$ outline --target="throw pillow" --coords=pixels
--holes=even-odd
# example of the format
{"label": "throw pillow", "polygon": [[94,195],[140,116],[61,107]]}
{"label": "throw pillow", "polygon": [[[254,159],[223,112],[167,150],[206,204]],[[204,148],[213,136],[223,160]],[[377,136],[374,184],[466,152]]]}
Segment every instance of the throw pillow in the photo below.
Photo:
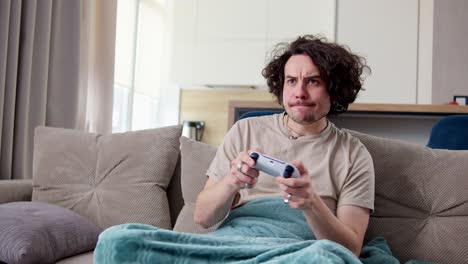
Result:
{"label": "throw pillow", "polygon": [[102,230],[93,223],[87,219],[70,210],[53,205],[35,202],[14,202],[0,205],[0,260],[9,264],[22,263],[54,263],[60,259],[82,253],[94,249],[99,234]]}
{"label": "throw pillow", "polygon": [[70,209],[91,220],[102,228],[129,222],[148,224],[168,229],[172,228],[166,190],[171,179],[177,162],[179,151],[179,138],[181,134],[181,125],[161,128],[106,135],[91,134],[74,130],[45,127],[38,127],[35,132],[35,138],[33,168],[33,201],[40,201],[58,205]]}
{"label": "throw pillow", "polygon": [[181,150],[181,180],[182,194],[184,201],[184,206],[180,212],[174,227],[174,230],[182,232],[197,233],[206,233],[215,229],[215,227],[205,229],[195,223],[193,219],[196,199],[199,193],[203,188],[207,179],[206,172],[210,164],[216,153],[216,148],[210,145],[183,137],[180,138]]}
{"label": "throw pillow", "polygon": [[468,182],[468,151],[437,150],[401,141],[381,138],[360,133],[352,132],[367,148],[373,159],[375,171],[375,211],[371,217],[365,240],[370,240],[376,237],[383,236],[388,242],[394,254],[400,261],[405,262],[411,259],[418,259],[443,263],[465,263],[468,259],[468,239],[467,213],[468,209],[468,194],[467,190]]}

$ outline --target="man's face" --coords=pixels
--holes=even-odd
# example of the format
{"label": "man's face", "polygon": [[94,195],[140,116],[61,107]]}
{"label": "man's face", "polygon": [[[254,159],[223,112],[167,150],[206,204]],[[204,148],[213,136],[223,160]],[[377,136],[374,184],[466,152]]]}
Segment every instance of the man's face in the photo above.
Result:
{"label": "man's face", "polygon": [[284,71],[285,76],[283,87],[283,105],[290,118],[297,123],[305,125],[313,123],[326,116],[330,109],[330,97],[326,88],[326,84],[321,77],[318,69],[315,65],[310,57],[306,55],[292,55],[286,63]]}

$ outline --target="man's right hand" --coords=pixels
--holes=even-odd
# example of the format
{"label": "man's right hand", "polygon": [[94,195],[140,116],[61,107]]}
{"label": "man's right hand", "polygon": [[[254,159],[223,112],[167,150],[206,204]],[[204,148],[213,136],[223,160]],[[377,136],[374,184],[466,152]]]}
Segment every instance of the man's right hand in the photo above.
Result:
{"label": "man's right hand", "polygon": [[246,188],[247,183],[249,188],[254,187],[257,182],[259,171],[252,168],[255,166],[255,162],[249,155],[250,152],[245,151],[238,154],[235,159],[231,161],[231,167],[229,173],[218,182],[216,182],[212,179],[208,178],[204,188],[199,194],[197,198],[194,215],[195,222],[205,228],[210,227],[224,219],[235,203],[240,189]]}
{"label": "man's right hand", "polygon": [[259,171],[253,168],[255,165],[255,161],[248,155],[253,151],[244,151],[239,153],[235,159],[231,161],[231,165],[230,172],[229,176],[225,178],[226,183],[237,191],[244,188],[253,188],[258,180]]}

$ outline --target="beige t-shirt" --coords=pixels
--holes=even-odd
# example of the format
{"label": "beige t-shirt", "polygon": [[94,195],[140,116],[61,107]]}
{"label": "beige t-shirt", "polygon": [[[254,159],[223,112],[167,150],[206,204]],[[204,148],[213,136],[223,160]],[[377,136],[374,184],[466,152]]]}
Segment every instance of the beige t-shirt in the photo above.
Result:
{"label": "beige t-shirt", "polygon": [[[237,122],[226,135],[223,143],[218,149],[216,155],[207,172],[208,176],[216,182],[229,174],[231,160],[235,159],[239,152],[256,149],[261,149],[264,154],[288,162],[299,159],[304,164],[312,181],[312,187],[331,210],[343,205],[354,205],[374,210],[374,170],[371,156],[363,144],[349,133],[341,130],[329,121],[327,128],[318,134],[303,136],[295,140],[289,138],[287,129],[283,122],[285,113],[279,114],[244,119]],[[281,196],[281,191],[273,176],[261,172],[257,183],[252,189],[241,189],[239,205],[261,197]]]}

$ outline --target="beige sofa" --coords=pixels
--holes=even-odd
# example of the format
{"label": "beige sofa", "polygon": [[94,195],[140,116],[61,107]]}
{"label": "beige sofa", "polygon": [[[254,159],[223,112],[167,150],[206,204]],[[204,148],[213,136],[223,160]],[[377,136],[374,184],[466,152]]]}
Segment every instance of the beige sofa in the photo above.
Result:
{"label": "beige sofa", "polygon": [[[70,209],[87,218],[102,228],[125,222],[142,222],[186,232],[207,232],[192,221],[195,198],[207,179],[204,174],[216,150],[211,146],[183,138],[179,138],[182,129],[178,126],[109,136],[101,136],[63,129],[39,128],[36,132],[34,158],[34,180],[0,181],[0,203],[33,200],[55,204]],[[366,242],[378,236],[386,238],[394,255],[402,262],[413,259],[446,263],[468,263],[468,155],[468,151],[435,150],[399,141],[380,138],[353,132],[364,143],[373,157],[376,175],[376,192],[375,207],[366,236]],[[58,263],[92,263],[92,251],[61,259]],[[149,176],[157,180],[141,189],[141,185],[151,180]],[[150,169],[162,165],[163,169]],[[128,189],[138,189],[134,193]],[[97,181],[100,174],[103,180]]]}

